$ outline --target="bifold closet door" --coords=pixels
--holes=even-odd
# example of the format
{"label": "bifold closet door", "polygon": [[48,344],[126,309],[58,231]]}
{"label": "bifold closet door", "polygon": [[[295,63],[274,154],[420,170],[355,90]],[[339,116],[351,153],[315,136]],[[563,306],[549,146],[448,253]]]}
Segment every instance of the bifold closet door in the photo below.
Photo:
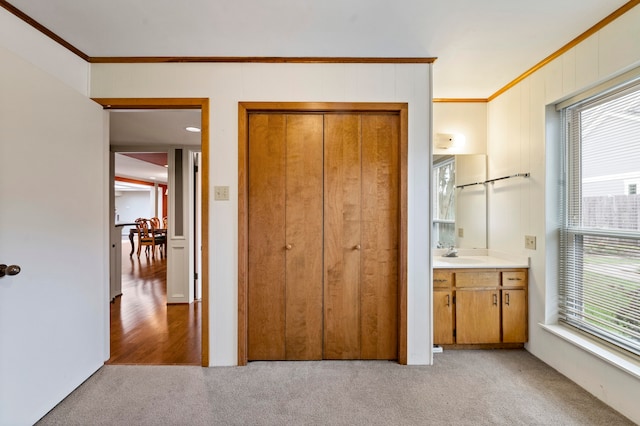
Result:
{"label": "bifold closet door", "polygon": [[360,359],[360,273],[362,189],[361,182],[361,122],[360,115],[352,114],[326,114],[324,120],[324,163],[325,167],[324,242],[324,359]]}
{"label": "bifold closet door", "polygon": [[398,304],[399,212],[399,148],[400,124],[399,115],[383,114],[362,114],[362,221],[361,298],[361,359],[398,359]]}
{"label": "bifold closet door", "polygon": [[323,165],[322,158],[323,124],[321,115],[256,114],[249,115],[248,179],[249,183],[248,246],[248,360],[322,359],[322,247]]}
{"label": "bifold closet door", "polygon": [[324,160],[325,164],[324,253],[324,359],[396,359],[398,346],[398,249],[399,215],[398,203],[399,179],[399,116],[390,114],[325,114]]}

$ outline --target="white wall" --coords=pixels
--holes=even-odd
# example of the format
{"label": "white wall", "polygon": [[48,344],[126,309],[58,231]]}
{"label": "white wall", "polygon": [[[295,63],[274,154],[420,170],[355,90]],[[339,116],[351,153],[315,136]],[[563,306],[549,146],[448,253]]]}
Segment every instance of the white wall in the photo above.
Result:
{"label": "white wall", "polygon": [[[637,377],[625,372],[573,345],[542,328],[539,324],[553,321],[556,309],[557,261],[556,239],[557,207],[556,194],[558,186],[556,171],[559,128],[553,107],[548,106],[640,64],[640,6],[629,12],[533,74],[488,104],[488,173],[490,178],[518,172],[531,172],[531,178],[516,178],[498,182],[489,186],[489,248],[531,256],[529,303],[529,351],[634,421],[640,423],[640,407],[638,400],[640,381]],[[537,250],[524,250],[524,234],[537,236]]]}
{"label": "white wall", "polygon": [[93,64],[91,70],[91,97],[210,97],[210,190],[216,185],[230,186],[230,201],[210,201],[210,283],[203,283],[210,286],[210,361],[212,365],[235,365],[237,361],[237,294],[238,284],[237,267],[238,109],[238,101],[409,102],[408,238],[408,361],[412,364],[430,363],[430,303],[429,222],[429,187],[431,91],[430,64],[190,64]]}
{"label": "white wall", "polygon": [[0,45],[42,70],[71,87],[82,94],[88,94],[89,64],[79,57],[13,15],[4,8],[0,8]]}
{"label": "white wall", "polygon": [[[155,192],[148,190],[144,191],[123,191],[116,194],[115,202],[118,218],[117,216],[116,222],[133,222],[139,217],[150,218],[155,216]],[[153,191],[153,186],[149,188]]]}
{"label": "white wall", "polygon": [[466,142],[464,146],[458,148],[444,149],[437,149],[434,143],[434,154],[446,155],[461,154],[486,154],[487,140],[487,103],[481,102],[433,102],[433,134],[441,133],[450,134],[461,134],[465,136]]}

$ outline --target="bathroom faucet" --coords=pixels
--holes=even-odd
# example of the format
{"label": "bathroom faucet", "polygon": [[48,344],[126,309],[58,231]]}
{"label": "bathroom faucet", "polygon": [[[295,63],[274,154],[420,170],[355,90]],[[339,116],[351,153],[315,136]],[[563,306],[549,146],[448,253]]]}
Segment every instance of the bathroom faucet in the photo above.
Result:
{"label": "bathroom faucet", "polygon": [[454,246],[450,246],[446,253],[442,255],[444,256],[442,257],[456,257],[458,256],[458,252],[456,248]]}

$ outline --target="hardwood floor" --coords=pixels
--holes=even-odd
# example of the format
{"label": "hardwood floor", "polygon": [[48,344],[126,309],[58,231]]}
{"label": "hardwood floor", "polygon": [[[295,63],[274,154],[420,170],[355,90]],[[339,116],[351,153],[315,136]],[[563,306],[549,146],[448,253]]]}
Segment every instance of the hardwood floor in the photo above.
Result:
{"label": "hardwood floor", "polygon": [[166,258],[156,255],[155,259],[145,256],[144,251],[139,258],[135,254],[129,258],[128,242],[123,244],[122,269],[122,296],[116,298],[111,305],[111,357],[106,364],[201,365],[201,305],[199,301],[189,304],[166,304]]}

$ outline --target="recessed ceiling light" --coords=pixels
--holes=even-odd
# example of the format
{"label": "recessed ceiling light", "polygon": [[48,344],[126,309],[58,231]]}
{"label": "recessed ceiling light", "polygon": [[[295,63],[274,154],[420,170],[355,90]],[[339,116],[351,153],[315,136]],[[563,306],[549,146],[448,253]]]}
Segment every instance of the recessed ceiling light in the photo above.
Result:
{"label": "recessed ceiling light", "polygon": [[195,127],[189,126],[184,129],[190,132],[201,132],[201,129],[197,127]]}

